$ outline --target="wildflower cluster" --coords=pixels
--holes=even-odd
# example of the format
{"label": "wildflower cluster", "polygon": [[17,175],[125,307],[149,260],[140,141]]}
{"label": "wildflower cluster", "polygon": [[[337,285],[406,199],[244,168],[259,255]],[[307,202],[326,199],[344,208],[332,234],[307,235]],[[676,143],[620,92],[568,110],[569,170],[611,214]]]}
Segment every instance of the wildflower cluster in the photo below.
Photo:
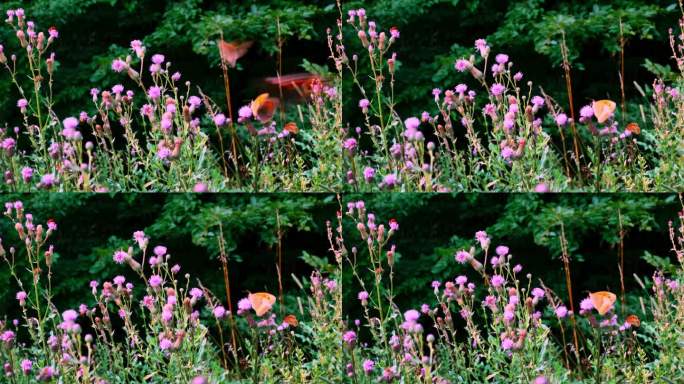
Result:
{"label": "wildflower cluster", "polygon": [[[572,298],[568,304],[540,280],[535,284],[530,274],[525,274],[508,247],[504,245],[493,247],[491,237],[484,231],[477,231],[474,245],[469,249],[459,249],[454,254],[454,263],[466,269],[452,280],[431,282],[434,300],[417,308],[401,309],[395,304],[393,290],[394,246],[382,258],[379,252],[385,244],[382,226],[375,226],[376,216],[366,212],[363,202],[349,203],[349,216],[356,224],[360,236],[367,244],[371,275],[363,273],[356,248],[346,260],[360,290],[356,296],[363,311],[363,318],[348,322],[342,340],[346,354],[348,383],[388,382],[445,383],[490,381],[495,382],[549,383],[592,380],[601,381],[649,382],[665,376],[682,375],[681,369],[672,366],[680,361],[673,340],[682,336],[681,297],[682,268],[677,270],[677,275],[666,278],[659,271],[654,277],[654,300],[650,311],[639,315],[620,313],[616,295],[606,291],[593,292],[579,302],[579,312],[573,312]],[[651,333],[650,326],[643,327],[640,317],[652,316],[659,334],[654,360],[648,364],[647,347],[639,339]],[[678,236],[672,235],[676,251],[681,256],[683,226]]]}
{"label": "wildflower cluster", "polygon": [[[316,270],[311,276],[308,304],[301,303],[299,315],[283,315],[273,295],[265,292],[251,293],[238,301],[235,313],[229,300],[227,306],[198,280],[193,283],[190,274],[184,274],[165,246],[153,244],[143,231],[136,231],[128,248],[114,251],[110,260],[128,268],[126,272],[103,281],[94,280],[89,283],[89,299],[86,295],[78,307],[58,309],[53,302],[52,283],[54,246],[50,242],[58,226],[53,220],[39,224],[20,201],[6,203],[4,215],[13,223],[24,250],[0,247],[0,258],[7,266],[18,288],[15,296],[21,313],[21,318],[0,321],[0,361],[4,368],[2,376],[10,382],[90,382],[95,383],[132,382],[214,383],[252,378],[256,382],[291,382],[294,377],[332,377],[337,376],[335,360],[331,360],[341,317],[339,271],[326,277]],[[311,358],[299,341],[301,336],[328,353],[324,358]],[[309,324],[300,328],[298,316]],[[26,283],[24,268],[32,274]]]}
{"label": "wildflower cluster", "polygon": [[[401,71],[395,45],[405,38],[396,27],[383,28],[362,9],[350,9],[326,35],[334,73],[311,73],[298,77],[279,76],[269,80],[280,88],[279,98],[264,92],[233,112],[224,112],[198,88],[192,86],[162,53],[149,54],[142,41],[131,41],[129,56],[113,58],[110,69],[121,75],[121,82],[106,89],[91,89],[92,104],[71,115],[58,117],[53,109],[52,82],[57,58],[50,50],[60,34],[54,29],[40,33],[20,8],[7,11],[7,24],[16,31],[16,44],[26,61],[0,47],[0,63],[9,74],[17,94],[16,107],[22,123],[0,129],[0,163],[4,170],[3,189],[24,191],[36,189],[102,191],[108,190],[205,191],[238,189],[295,191],[348,190],[458,191],[462,190],[543,191],[588,190],[659,191],[680,187],[682,178],[681,157],[683,141],[680,85],[654,81],[651,104],[642,106],[641,120],[633,121],[610,100],[597,100],[567,113],[558,102],[528,81],[509,55],[495,51],[483,38],[475,41],[472,55],[454,61],[454,87],[432,90],[433,109],[401,117],[394,101],[395,83]],[[671,46],[680,70],[682,59],[682,35],[671,32]],[[25,61],[29,77],[25,85],[20,67]],[[283,96],[283,88],[296,91],[294,100]],[[342,94],[344,80],[352,84],[352,92]]]}

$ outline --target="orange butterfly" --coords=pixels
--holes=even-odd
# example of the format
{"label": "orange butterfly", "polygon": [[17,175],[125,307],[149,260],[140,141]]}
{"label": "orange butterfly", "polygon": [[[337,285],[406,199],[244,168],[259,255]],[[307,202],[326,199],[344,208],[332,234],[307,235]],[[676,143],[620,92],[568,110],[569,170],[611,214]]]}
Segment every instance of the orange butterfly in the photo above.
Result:
{"label": "orange butterfly", "polygon": [[256,311],[257,316],[262,316],[266,313],[270,311],[272,307],[276,300],[275,296],[269,293],[265,292],[259,292],[255,293],[250,293],[248,296],[248,300],[250,301],[252,308]]}
{"label": "orange butterfly", "polygon": [[607,121],[611,117],[612,117],[615,111],[616,107],[616,103],[610,100],[599,100],[593,102],[592,107],[594,114],[598,121],[601,124]]}
{"label": "orange butterfly", "polygon": [[309,95],[315,83],[321,83],[322,81],[321,77],[317,75],[309,73],[299,73],[295,74],[292,74],[275,77],[269,77],[265,79],[265,82],[271,85],[282,87],[284,89],[295,89],[300,95],[305,96]]}
{"label": "orange butterfly", "polygon": [[226,64],[233,68],[236,66],[237,60],[244,56],[248,52],[249,48],[253,45],[253,41],[241,42],[227,42],[222,39],[221,38],[218,42],[219,51],[222,61]]}
{"label": "orange butterfly", "polygon": [[290,314],[284,317],[283,322],[288,324],[293,327],[297,327],[298,325],[298,321],[296,317],[294,315]]}
{"label": "orange butterfly", "polygon": [[636,315],[632,314],[626,317],[625,322],[635,327],[640,327],[640,320]]}
{"label": "orange butterfly", "polygon": [[279,104],[279,99],[271,97],[268,93],[263,93],[253,100],[251,104],[252,113],[257,119],[263,123],[269,122],[272,119]]}
{"label": "orange butterfly", "polygon": [[292,122],[286,123],[283,129],[289,132],[292,134],[296,134],[300,131],[299,130],[296,124],[297,123]]}
{"label": "orange butterfly", "polygon": [[590,298],[594,307],[601,315],[605,315],[613,306],[616,300],[616,295],[610,292],[606,291],[600,291],[598,292],[590,293]]}
{"label": "orange butterfly", "polygon": [[625,130],[630,132],[633,134],[640,135],[641,131],[641,130],[638,124],[633,122],[631,123],[630,123],[626,126]]}

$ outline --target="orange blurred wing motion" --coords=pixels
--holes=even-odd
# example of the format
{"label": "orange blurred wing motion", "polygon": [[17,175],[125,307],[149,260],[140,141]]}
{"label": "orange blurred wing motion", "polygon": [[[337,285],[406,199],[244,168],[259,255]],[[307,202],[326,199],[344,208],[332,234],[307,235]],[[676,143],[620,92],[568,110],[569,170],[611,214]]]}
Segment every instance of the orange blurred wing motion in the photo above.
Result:
{"label": "orange blurred wing motion", "polygon": [[237,60],[244,56],[248,52],[249,48],[253,45],[253,41],[241,42],[227,42],[222,39],[221,38],[218,42],[219,51],[222,61],[226,64],[233,68],[236,66]]}
{"label": "orange blurred wing motion", "polygon": [[616,300],[616,295],[610,292],[606,291],[600,291],[598,292],[590,293],[590,298],[594,307],[601,315],[605,315],[613,306]]}
{"label": "orange blurred wing motion", "polygon": [[298,321],[296,317],[294,315],[290,314],[284,317],[283,322],[288,324],[293,327],[297,327],[298,325]]}
{"label": "orange blurred wing motion", "polygon": [[255,117],[263,123],[269,122],[272,118],[279,104],[279,100],[275,98],[270,97],[269,93],[263,93],[256,98],[252,101],[251,106],[252,112]]}
{"label": "orange blurred wing motion", "polygon": [[258,292],[256,293],[251,293],[248,295],[248,299],[250,302],[257,315],[258,316],[262,316],[266,313],[270,311],[272,307],[276,300],[275,296],[269,293],[265,292]]}
{"label": "orange blurred wing motion", "polygon": [[601,124],[607,121],[614,114],[616,107],[616,103],[610,100],[599,100],[593,102],[592,107],[594,114],[598,121]]}
{"label": "orange blurred wing motion", "polygon": [[298,127],[295,122],[290,122],[286,124],[283,129],[286,131],[290,132],[292,134],[297,134],[299,131]]}
{"label": "orange blurred wing motion", "polygon": [[640,320],[636,315],[632,314],[630,316],[629,314],[625,320],[625,322],[635,327],[640,327]]}
{"label": "orange blurred wing motion", "polygon": [[317,75],[309,73],[298,73],[296,74],[292,74],[275,77],[269,77],[265,79],[265,82],[271,85],[277,86],[287,90],[292,89],[296,90],[301,96],[308,96],[311,92],[314,83],[323,81],[321,77]]}
{"label": "orange blurred wing motion", "polygon": [[626,127],[625,130],[630,132],[633,134],[640,135],[641,131],[640,127],[637,123],[631,122],[633,123],[629,123]]}

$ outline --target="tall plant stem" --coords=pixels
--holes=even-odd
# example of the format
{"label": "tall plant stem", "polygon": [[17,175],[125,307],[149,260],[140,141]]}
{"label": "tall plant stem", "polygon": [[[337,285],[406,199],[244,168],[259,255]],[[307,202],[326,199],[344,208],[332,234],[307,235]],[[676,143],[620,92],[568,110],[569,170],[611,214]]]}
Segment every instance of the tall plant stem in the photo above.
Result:
{"label": "tall plant stem", "polygon": [[564,225],[561,221],[560,225],[561,227],[561,239],[562,259],[564,268],[566,284],[570,308],[572,312],[571,320],[573,336],[573,341],[575,348],[575,356],[578,362],[579,360],[579,344],[575,317],[575,313],[572,289],[571,273],[569,261],[569,256],[567,246],[567,242],[564,229]]}
{"label": "tall plant stem", "polygon": [[622,219],[621,212],[618,208],[619,228],[619,237],[620,241],[619,248],[619,265],[618,265],[620,277],[621,289],[621,307],[623,318],[625,314],[625,296],[624,273],[624,240],[625,232],[623,228],[623,224]]}
{"label": "tall plant stem", "polygon": [[277,229],[276,227],[277,242],[277,272],[278,276],[279,298],[279,307],[281,315],[283,314],[283,304],[284,294],[282,282],[282,238],[283,234],[282,233],[279,212],[280,211],[276,210],[276,221]]}
{"label": "tall plant stem", "polygon": [[[229,311],[229,319],[231,334],[231,341],[233,349],[233,354],[237,354],[237,340],[235,332],[235,324],[233,314],[232,300],[230,288],[230,284],[228,266],[228,256],[225,247],[222,225],[219,221],[220,237],[219,241],[220,251],[220,259],[222,266],[226,296],[227,303]],[[223,350],[223,343],[222,348]]]}
{"label": "tall plant stem", "polygon": [[623,26],[621,17],[619,21],[620,31],[620,77],[621,99],[621,112],[622,122],[624,126],[625,121],[626,111],[626,101],[624,79],[625,81],[625,57],[624,53],[625,49],[625,42]]}
{"label": "tall plant stem", "polygon": [[[236,130],[234,124],[234,118],[232,108],[229,74],[226,61],[221,56],[221,65],[223,74],[224,84],[227,106],[229,117],[229,125],[231,137],[231,150],[236,173],[239,181],[240,179],[240,171],[238,163],[237,150],[237,139]],[[224,170],[224,175],[228,178],[227,166],[221,132],[217,131],[220,143]],[[223,41],[223,33],[221,33],[221,41]]]}
{"label": "tall plant stem", "polygon": [[565,36],[565,32],[561,30],[562,36],[561,52],[563,59],[563,66],[565,75],[566,87],[571,118],[571,128],[573,135],[573,144],[575,156],[575,161],[580,179],[582,183],[582,174],[580,164],[580,158],[579,141],[575,121],[575,115],[573,95],[572,87],[571,68],[569,61]]}

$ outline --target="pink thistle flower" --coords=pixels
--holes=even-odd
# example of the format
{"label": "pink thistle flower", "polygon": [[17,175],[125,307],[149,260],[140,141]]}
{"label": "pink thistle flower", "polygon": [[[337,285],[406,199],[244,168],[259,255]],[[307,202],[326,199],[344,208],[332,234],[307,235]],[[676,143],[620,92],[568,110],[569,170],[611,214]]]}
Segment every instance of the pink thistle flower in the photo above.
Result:
{"label": "pink thistle flower", "polygon": [[355,332],[350,330],[343,334],[343,342],[349,346],[351,348],[353,348],[357,338]]}
{"label": "pink thistle flower", "polygon": [[226,123],[227,119],[224,114],[218,113],[220,114],[216,114],[213,118],[213,122],[218,126],[222,126]]}
{"label": "pink thistle flower", "polygon": [[590,119],[594,116],[594,112],[592,106],[589,105],[583,106],[580,111],[580,116],[585,119]]}
{"label": "pink thistle flower", "polygon": [[227,312],[223,306],[218,306],[214,308],[212,312],[215,318],[220,319],[224,318]]}
{"label": "pink thistle flower", "polygon": [[499,275],[494,275],[493,277],[492,275],[491,282],[492,286],[496,288],[500,287],[505,283],[505,279],[503,276]]}
{"label": "pink thistle flower", "polygon": [[558,318],[564,318],[568,315],[568,311],[566,307],[562,305],[560,306],[559,306],[555,309],[555,313]]}
{"label": "pink thistle flower", "polygon": [[167,248],[165,246],[159,245],[157,246],[155,246],[153,252],[157,257],[161,257],[165,256],[167,252]]}
{"label": "pink thistle flower", "polygon": [[171,349],[173,345],[172,341],[166,338],[162,338],[159,345],[161,350],[164,351]]}
{"label": "pink thistle flower", "polygon": [[470,253],[464,250],[460,250],[462,251],[458,251],[455,256],[455,259],[458,263],[463,264],[467,262],[471,257]]}
{"label": "pink thistle flower", "polygon": [[367,359],[362,363],[362,368],[365,374],[371,374],[375,367],[375,363],[373,360]]}
{"label": "pink thistle flower", "polygon": [[161,54],[154,54],[151,59],[154,64],[161,65],[165,60],[165,56]]}
{"label": "pink thistle flower", "polygon": [[251,303],[248,298],[242,298],[242,299],[238,301],[238,314],[247,313],[252,309],[252,307]]}
{"label": "pink thistle flower", "polygon": [[509,56],[505,54],[497,54],[495,58],[495,61],[500,65],[504,65],[508,62],[509,58]]}
{"label": "pink thistle flower", "polygon": [[498,83],[496,83],[491,86],[491,93],[495,96],[501,96],[504,92],[506,89],[507,88],[503,85]]}
{"label": "pink thistle flower", "polygon": [[196,300],[198,300],[203,297],[204,293],[203,290],[200,289],[195,287],[195,288],[190,289],[189,293],[192,298]]}
{"label": "pink thistle flower", "polygon": [[509,251],[509,249],[507,246],[501,245],[496,247],[496,254],[502,257],[508,255]]}
{"label": "pink thistle flower", "polygon": [[471,67],[471,63],[467,60],[463,59],[460,59],[456,61],[455,65],[455,69],[459,72],[464,72],[470,68]]}
{"label": "pink thistle flower", "polygon": [[32,371],[33,363],[32,361],[27,359],[23,359],[20,364],[21,369],[24,374],[27,375]]}
{"label": "pink thistle flower", "polygon": [[149,279],[149,283],[151,287],[156,288],[160,286],[163,282],[164,281],[162,277],[158,275],[152,275]]}
{"label": "pink thistle flower", "polygon": [[489,51],[489,47],[485,39],[479,39],[475,41],[475,47],[479,52],[482,57],[484,57],[488,55]]}
{"label": "pink thistle flower", "polygon": [[123,264],[127,258],[128,257],[128,253],[122,250],[121,250],[114,252],[113,258],[114,262],[115,262],[118,264]]}
{"label": "pink thistle flower", "polygon": [[113,61],[111,66],[112,70],[118,73],[122,72],[128,68],[128,64],[124,61],[118,58]]}
{"label": "pink thistle flower", "polygon": [[562,113],[561,113],[557,115],[555,119],[556,124],[561,127],[566,125],[568,121],[568,118],[566,114]]}
{"label": "pink thistle flower", "polygon": [[509,338],[504,338],[501,344],[501,348],[506,351],[510,350],[513,348],[514,344],[514,342]]}
{"label": "pink thistle flower", "polygon": [[148,92],[148,96],[153,100],[158,100],[161,96],[161,88],[156,86],[153,86],[149,88]]}

